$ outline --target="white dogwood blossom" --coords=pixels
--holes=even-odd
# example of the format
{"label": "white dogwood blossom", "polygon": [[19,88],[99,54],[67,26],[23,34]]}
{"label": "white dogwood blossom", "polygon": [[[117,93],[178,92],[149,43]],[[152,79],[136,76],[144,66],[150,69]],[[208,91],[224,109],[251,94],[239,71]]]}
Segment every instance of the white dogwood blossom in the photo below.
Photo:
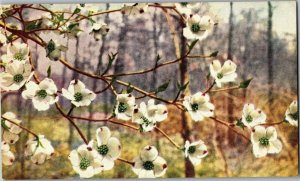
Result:
{"label": "white dogwood blossom", "polygon": [[126,4],[124,4],[124,5],[121,9],[122,14],[129,15],[135,15],[140,14],[146,12],[148,8],[148,4],[146,3],[136,3],[132,5]]}
{"label": "white dogwood blossom", "polygon": [[199,8],[201,3],[184,2],[183,2],[179,3],[175,3],[175,6],[179,13],[180,13],[187,16],[191,15],[193,11],[193,9]]}
{"label": "white dogwood blossom", "polygon": [[31,70],[31,66],[29,63],[25,63],[25,64],[19,61],[13,61],[5,66],[5,71],[0,73],[0,86],[3,90],[7,91],[11,91],[18,90],[27,82],[29,81],[33,74],[33,73]]}
{"label": "white dogwood blossom", "polygon": [[205,39],[208,35],[212,28],[214,24],[210,17],[209,16],[205,16],[201,17],[200,16],[196,14],[196,15],[189,16],[187,20],[186,26],[183,30],[183,33],[184,37],[190,40],[197,40],[195,39],[201,40]]}
{"label": "white dogwood blossom", "polygon": [[57,88],[53,80],[48,78],[46,78],[43,80],[38,84],[32,81],[28,82],[25,86],[26,88],[27,89],[22,92],[22,97],[25,99],[32,99],[33,105],[38,111],[44,111],[49,109],[51,105],[58,101],[59,98],[58,97],[56,93],[57,93]]}
{"label": "white dogwood blossom", "polygon": [[209,95],[201,92],[199,92],[191,96],[185,96],[184,99],[183,104],[186,109],[190,114],[193,120],[197,122],[197,121],[201,121],[206,117],[210,117],[214,115],[214,105],[208,101],[210,101]]}
{"label": "white dogwood blossom", "polygon": [[56,61],[61,58],[61,52],[65,52],[67,49],[67,47],[59,44],[59,43],[51,39],[47,44],[46,47],[46,56],[51,60],[52,60]]}
{"label": "white dogwood blossom", "polygon": [[3,140],[1,145],[2,159],[2,164],[6,166],[8,166],[12,165],[15,159],[15,158],[14,154],[10,151],[10,147],[8,143],[4,141]]}
{"label": "white dogwood blossom", "polygon": [[266,128],[262,126],[255,126],[251,134],[251,140],[253,147],[253,153],[256,158],[257,156],[257,158],[266,156],[268,154],[274,154],[279,153],[282,149],[282,143],[278,140],[277,135],[276,129],[275,128],[271,126]]}
{"label": "white dogwood blossom", "polygon": [[[3,118],[1,120],[2,134],[2,138],[6,143],[15,144],[19,139],[19,135],[22,130],[20,127],[10,122],[9,121],[15,122],[13,123],[19,124],[23,121],[18,119],[14,113],[10,112],[7,112],[2,115]],[[6,120],[10,120],[8,121]]]}
{"label": "white dogwood blossom", "polygon": [[[43,13],[41,16],[41,23],[40,27],[45,29],[47,28],[51,28],[55,25],[54,24],[52,20],[52,16],[50,12],[45,12],[47,13]],[[47,32],[49,31],[45,31],[43,32]]]}
{"label": "white dogwood blossom", "polygon": [[194,166],[196,166],[200,164],[202,160],[202,158],[206,157],[208,154],[207,148],[203,141],[201,140],[198,141],[190,143],[191,142],[187,141],[186,140],[184,150],[185,154],[185,157],[188,157],[191,162]]}
{"label": "white dogwood blossom", "polygon": [[107,24],[103,23],[94,23],[92,27],[91,33],[89,34],[93,34],[95,40],[97,41],[101,39],[101,37],[107,35],[108,31],[109,33],[109,28]]}
{"label": "white dogwood blossom", "polygon": [[289,122],[290,124],[294,126],[298,126],[298,107],[297,103],[298,104],[296,100],[291,103],[286,111],[285,116],[285,120]]}
{"label": "white dogwood blossom", "polygon": [[140,178],[153,178],[160,177],[164,175],[167,169],[167,164],[165,160],[162,157],[158,156],[158,152],[156,148],[153,146],[145,146],[140,153],[140,155],[133,160],[134,164],[132,168],[133,172]]}
{"label": "white dogwood blossom", "polygon": [[24,43],[15,42],[11,45],[12,44],[7,45],[7,53],[1,56],[1,59],[3,63],[9,63],[15,60],[20,62],[25,63],[29,60],[29,49],[28,45]]}
{"label": "white dogwood blossom", "polygon": [[93,149],[84,144],[80,146],[75,150],[72,150],[69,156],[69,159],[75,172],[79,174],[81,178],[90,178],[99,173],[103,170],[100,158],[99,159],[99,155],[96,150]]}
{"label": "white dogwood blossom", "polygon": [[242,122],[246,127],[251,128],[257,125],[262,124],[266,122],[266,116],[264,112],[263,112],[259,109],[255,109],[254,105],[252,104],[245,104],[243,110],[242,118]]}
{"label": "white dogwood blossom", "polygon": [[71,103],[77,107],[90,105],[92,101],[96,98],[96,94],[85,87],[85,85],[79,80],[72,80],[69,85],[68,90],[67,90],[63,88],[62,91],[62,96],[63,96],[71,101]]}
{"label": "white dogwood blossom", "polygon": [[221,64],[219,60],[214,60],[210,65],[210,74],[215,80],[216,85],[221,88],[222,84],[230,82],[234,82],[237,77],[236,70],[237,67],[235,63],[230,60],[225,61],[225,62],[222,67]]}
{"label": "white dogwood blossom", "polygon": [[132,117],[133,111],[135,107],[135,97],[133,95],[129,94],[118,94],[116,99],[117,101],[114,111],[116,118],[121,120],[126,121],[130,120]]}
{"label": "white dogwood blossom", "polygon": [[24,151],[25,156],[29,156],[32,158],[30,158],[32,162],[39,165],[44,163],[46,160],[51,159],[51,158],[54,154],[54,149],[52,146],[50,141],[43,136],[45,135],[38,135],[38,138],[34,137],[34,138],[28,140],[25,146],[25,153]]}
{"label": "white dogwood blossom", "polygon": [[101,127],[96,130],[96,141],[92,140],[89,144],[92,148],[98,152],[99,156],[100,159],[103,166],[103,170],[108,170],[112,169],[114,165],[114,161],[120,156],[121,152],[121,146],[120,142],[117,138],[113,137],[111,137],[111,133],[109,129],[110,128],[103,126],[105,127]]}
{"label": "white dogwood blossom", "polygon": [[147,105],[143,102],[141,103],[139,107],[134,109],[133,118],[133,122],[138,123],[141,127],[142,130],[146,132],[149,131],[153,130],[157,122],[160,122],[166,119],[168,114],[167,108],[165,105],[161,104],[155,105],[155,103],[154,99],[150,99],[148,102],[148,105]]}

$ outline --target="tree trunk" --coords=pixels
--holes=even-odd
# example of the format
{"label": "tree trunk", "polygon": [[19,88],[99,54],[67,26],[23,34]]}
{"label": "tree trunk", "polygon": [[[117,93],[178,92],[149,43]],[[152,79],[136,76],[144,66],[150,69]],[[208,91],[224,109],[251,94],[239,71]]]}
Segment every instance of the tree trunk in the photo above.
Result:
{"label": "tree trunk", "polygon": [[[249,63],[248,63],[250,55],[250,49],[249,45],[250,43],[250,39],[249,41],[252,31],[252,26],[251,22],[252,12],[250,9],[247,14],[246,23],[246,32],[244,34],[244,45],[243,62],[244,62],[243,67],[243,72],[242,76],[243,80],[245,80],[247,79],[248,67]],[[243,89],[243,102],[245,102],[247,93],[247,89]]]}
{"label": "tree trunk", "polygon": [[[232,58],[232,49],[233,31],[233,2],[230,2],[230,9],[229,22],[229,26],[228,43],[228,48],[227,55],[228,55],[227,59],[231,60]],[[234,115],[233,110],[234,112],[234,106],[232,98],[231,94],[232,95],[235,93],[231,90],[228,91],[227,106],[227,111],[228,119],[227,117],[228,122],[233,122],[234,120]],[[229,128],[228,130],[228,139],[227,139],[230,146],[233,146],[235,141],[236,136]]]}
{"label": "tree trunk", "polygon": [[[79,49],[80,41],[78,40],[80,40],[77,36],[76,41],[76,51],[74,65],[75,68],[79,68]],[[72,146],[73,138],[74,132],[73,134],[74,130],[73,126],[69,121],[69,135],[68,142],[70,149]],[[73,71],[72,80],[77,79],[78,79],[78,73],[75,71]]]}
{"label": "tree trunk", "polygon": [[[181,135],[185,143],[186,140],[190,140],[190,133],[192,122],[191,118],[190,117],[187,112],[183,111],[181,113],[181,117],[182,131]],[[180,81],[182,85],[183,85],[189,81],[188,64],[188,63],[185,58],[181,61],[180,65],[180,76],[181,80]],[[189,178],[195,177],[195,170],[193,165],[188,158],[185,158],[185,175],[188,179]],[[181,55],[185,55],[186,53],[186,40],[183,35],[181,30],[180,36],[181,42]],[[184,95],[188,95],[190,94],[190,90],[188,86],[184,91]]]}
{"label": "tree trunk", "polygon": [[269,87],[268,92],[269,106],[271,106],[273,101],[272,93],[273,87],[273,46],[272,25],[273,9],[272,5],[270,1],[268,1],[268,20],[267,37],[267,51],[268,69],[268,83]]}

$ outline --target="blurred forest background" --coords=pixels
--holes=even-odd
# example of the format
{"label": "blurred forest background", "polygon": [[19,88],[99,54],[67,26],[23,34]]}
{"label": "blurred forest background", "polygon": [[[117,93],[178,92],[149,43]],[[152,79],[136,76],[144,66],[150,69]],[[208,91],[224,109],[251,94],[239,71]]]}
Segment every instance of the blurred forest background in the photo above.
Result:
{"label": "blurred forest background", "polygon": [[[211,93],[211,98],[216,107],[215,116],[225,121],[231,121],[240,116],[244,103],[253,103],[267,114],[267,122],[277,122],[283,120],[286,109],[291,102],[297,99],[297,44],[296,21],[296,1],[272,2],[265,2],[216,2],[203,4],[198,14],[211,16],[219,22],[209,37],[196,45],[192,54],[201,54],[208,55],[215,51],[219,51],[217,58],[221,60],[232,59],[238,66],[238,82],[252,77],[253,80],[247,90],[236,90],[227,92]],[[172,37],[164,13],[159,9],[150,8],[148,13],[135,16],[125,16],[118,12],[96,17],[98,21],[104,21],[110,26],[110,32],[102,40],[96,41],[85,31],[76,39],[58,39],[57,35],[50,33],[41,36],[46,40],[57,39],[60,43],[70,46],[64,57],[78,68],[95,73],[103,71],[107,67],[108,53],[113,52],[118,52],[118,57],[109,73],[118,73],[126,71],[138,70],[154,66],[156,55],[162,56],[162,61],[176,59],[175,50]],[[195,177],[255,177],[278,176],[298,176],[298,129],[287,124],[276,126],[280,139],[283,143],[283,150],[279,154],[258,159],[254,158],[252,151],[252,145],[225,127],[209,120],[198,123],[190,123],[186,125],[175,107],[169,106],[169,118],[163,122],[159,126],[177,142],[182,145],[185,134],[195,139],[201,139],[208,145],[209,154],[203,161],[201,165],[195,168]],[[67,157],[71,150],[81,145],[82,141],[75,130],[57,111],[54,106],[46,112],[39,112],[34,109],[31,102],[23,100],[19,94],[8,93],[1,96],[1,112],[13,111],[23,120],[22,124],[39,134],[43,134],[51,140],[56,151],[55,158],[40,166],[32,164],[30,160],[23,158],[23,149],[28,136],[26,132],[21,133],[21,138],[13,148],[17,159],[13,166],[3,168],[3,177],[7,179],[72,178],[79,178],[73,170]],[[128,129],[107,123],[114,136],[119,137],[123,146],[121,157],[130,160],[146,145],[154,145],[158,147],[161,156],[168,161],[168,169],[164,177],[169,178],[191,176],[185,168],[190,169],[190,165],[185,162],[183,154],[158,133],[154,132],[140,134]],[[57,62],[52,62],[45,57],[45,50],[31,43],[31,52],[38,68],[39,73],[45,77],[47,68],[51,64],[53,73],[52,77],[59,89],[68,86],[70,81],[78,77],[92,90],[99,89],[104,86],[100,81],[90,79],[71,71]],[[173,100],[177,92],[176,82],[180,79],[179,65],[172,64],[156,71],[141,75],[124,77],[120,79],[131,83],[149,91],[165,82],[170,80],[170,84],[167,90],[159,95]],[[109,90],[99,96],[89,107],[76,108],[72,114],[87,117],[100,119],[111,113],[116,99]],[[205,90],[205,80],[209,71],[208,66],[213,59],[187,59],[191,93]],[[102,173],[93,178],[136,178],[129,165],[117,161],[114,169]],[[77,123],[89,139],[94,138],[96,129],[106,123],[90,123],[78,120]],[[121,6],[118,4],[98,4],[103,10]],[[67,111],[70,107],[70,103],[61,96],[60,101]],[[88,22],[81,22],[82,30],[87,30],[91,27]],[[71,8],[71,5],[54,5],[61,8]],[[38,18],[29,11],[28,18]],[[176,28],[180,36],[180,30],[178,22]],[[2,48],[2,53],[6,50]]]}

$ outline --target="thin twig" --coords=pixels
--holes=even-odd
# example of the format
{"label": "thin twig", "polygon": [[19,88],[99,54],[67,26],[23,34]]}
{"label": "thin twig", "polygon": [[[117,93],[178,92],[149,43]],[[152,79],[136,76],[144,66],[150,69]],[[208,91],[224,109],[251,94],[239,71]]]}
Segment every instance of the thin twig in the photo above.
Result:
{"label": "thin twig", "polygon": [[116,160],[132,165],[130,166],[134,166],[134,162],[123,159],[121,158],[119,158]]}
{"label": "thin twig", "polygon": [[163,131],[159,128],[157,127],[154,128],[157,130],[165,136],[176,148],[181,149],[181,147],[175,142]]}
{"label": "thin twig", "polygon": [[70,122],[76,129],[82,139],[85,143],[86,144],[88,144],[88,141],[83,134],[79,127],[75,124],[73,120],[64,113],[61,107],[58,103],[54,103],[56,104],[56,107],[63,117],[64,117],[70,121]]}
{"label": "thin twig", "polygon": [[30,130],[24,127],[17,123],[16,123],[13,121],[9,119],[4,117],[5,116],[1,116],[2,119],[4,119],[9,122],[17,126],[31,134],[37,138],[38,138],[38,135],[33,132]]}

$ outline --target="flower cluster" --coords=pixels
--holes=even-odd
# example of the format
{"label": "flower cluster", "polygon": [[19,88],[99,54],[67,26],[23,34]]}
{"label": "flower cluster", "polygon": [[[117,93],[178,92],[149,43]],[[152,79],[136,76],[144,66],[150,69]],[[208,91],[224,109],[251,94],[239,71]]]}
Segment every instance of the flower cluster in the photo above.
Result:
{"label": "flower cluster", "polygon": [[143,131],[147,132],[153,130],[157,123],[163,121],[167,118],[168,113],[167,108],[165,105],[161,104],[155,104],[155,101],[152,99],[150,99],[147,106],[145,102],[141,102],[139,107],[135,103],[135,97],[130,94],[121,94],[117,95],[117,102],[114,111],[116,118],[122,120],[127,121],[131,119],[132,119],[132,121],[140,125],[141,132],[142,131]]}
{"label": "flower cluster", "polygon": [[[241,128],[248,127],[251,131],[251,140],[253,151],[254,156],[258,158],[266,156],[268,154],[274,154],[279,153],[282,149],[282,143],[278,138],[276,129],[272,126],[267,126],[266,120],[267,118],[265,114],[262,110],[258,109],[252,104],[245,104],[242,113],[242,117],[237,125],[243,127]],[[286,115],[285,120],[294,126],[297,126],[298,120],[298,112],[297,101],[293,101],[289,107],[286,111]]]}
{"label": "flower cluster", "polygon": [[[2,164],[7,166],[12,165],[15,159],[14,153],[10,151],[10,147],[9,144],[15,144],[19,139],[19,135],[22,131],[23,127],[20,125],[22,121],[18,119],[17,118],[15,114],[11,112],[6,112],[6,113],[2,115],[1,125],[2,129],[2,133],[3,137],[1,149],[2,151]],[[42,164],[47,160],[51,158],[54,154],[54,149],[51,144],[49,140],[48,140],[42,135],[34,135],[35,137],[31,139],[28,140],[25,146],[25,148],[24,155],[30,157],[31,161],[36,164]]]}
{"label": "flower cluster", "polygon": [[105,170],[109,170],[113,168],[115,160],[120,156],[121,150],[121,145],[119,140],[115,137],[111,137],[111,133],[108,127],[99,127],[96,132],[96,140],[90,141],[88,145],[83,145],[79,146],[76,150],[71,151],[69,158],[74,170],[83,178],[89,178]]}

